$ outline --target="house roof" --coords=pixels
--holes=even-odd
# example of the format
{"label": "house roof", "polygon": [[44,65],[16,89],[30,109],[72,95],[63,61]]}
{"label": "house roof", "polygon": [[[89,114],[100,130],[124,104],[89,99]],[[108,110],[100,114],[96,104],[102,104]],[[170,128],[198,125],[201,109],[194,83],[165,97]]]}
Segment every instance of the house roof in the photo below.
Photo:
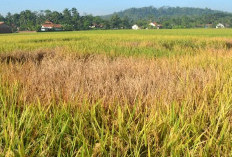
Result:
{"label": "house roof", "polygon": [[43,24],[42,26],[46,27],[57,28],[61,28],[63,26],[59,24]]}
{"label": "house roof", "polygon": [[4,24],[4,22],[0,22],[0,25]]}
{"label": "house roof", "polygon": [[215,26],[217,27],[223,27],[225,26],[221,23],[220,23]]}
{"label": "house roof", "polygon": [[61,28],[63,26],[60,24],[54,24],[51,22],[47,21],[43,24],[42,25],[43,27],[47,27],[56,28]]}
{"label": "house roof", "polygon": [[151,22],[152,24],[157,25],[157,23],[155,22]]}
{"label": "house roof", "polygon": [[164,25],[160,24],[156,23],[158,22],[151,22],[150,25],[153,25],[157,27],[162,27]]}

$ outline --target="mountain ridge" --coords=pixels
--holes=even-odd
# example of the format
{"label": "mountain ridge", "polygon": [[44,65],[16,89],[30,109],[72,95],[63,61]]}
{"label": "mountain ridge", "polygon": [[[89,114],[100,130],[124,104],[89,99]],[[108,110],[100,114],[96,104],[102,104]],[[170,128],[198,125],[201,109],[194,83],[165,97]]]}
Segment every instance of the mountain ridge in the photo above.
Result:
{"label": "mountain ridge", "polygon": [[198,16],[215,14],[219,13],[224,14],[231,14],[232,16],[232,13],[224,11],[209,9],[210,8],[206,8],[186,7],[173,7],[165,6],[158,8],[157,8],[153,6],[151,6],[147,7],[135,8],[135,7],[127,9],[107,15],[101,16],[104,19],[110,19],[113,15],[117,15],[121,18],[128,17],[132,20],[147,19],[151,19],[153,20],[164,17],[171,17],[190,16]]}

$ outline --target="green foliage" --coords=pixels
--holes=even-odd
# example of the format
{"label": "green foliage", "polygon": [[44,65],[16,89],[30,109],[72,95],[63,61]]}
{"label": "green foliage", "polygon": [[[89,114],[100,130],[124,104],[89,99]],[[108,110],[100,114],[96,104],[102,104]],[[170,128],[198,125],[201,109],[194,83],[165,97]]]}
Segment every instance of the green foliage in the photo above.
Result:
{"label": "green foliage", "polygon": [[0,21],[5,21],[5,19],[0,13]]}
{"label": "green foliage", "polygon": [[144,19],[143,19],[136,21],[136,24],[143,29],[147,28],[148,26],[148,21]]}
{"label": "green foliage", "polygon": [[18,27],[21,30],[37,30],[37,26],[43,24],[47,20],[52,22],[56,24],[60,24],[64,25],[65,29],[63,30],[78,30],[101,29],[130,29],[135,24],[139,25],[142,28],[149,28],[149,22],[154,22],[155,20],[158,24],[162,24],[164,28],[170,29],[175,28],[204,28],[210,26],[210,28],[215,27],[219,23],[223,23],[227,27],[232,27],[232,17],[230,13],[228,13],[207,9],[191,8],[169,7],[153,8],[155,7],[145,7],[143,8],[134,8],[123,11],[112,15],[99,17],[90,15],[80,16],[76,8],[69,9],[67,8],[60,12],[48,10],[37,12],[33,12],[29,10],[22,11],[20,14],[13,14],[9,13],[4,17],[0,15],[0,21],[4,21],[16,31]]}
{"label": "green foliage", "polygon": [[[198,8],[172,7],[163,7],[159,8],[149,7],[144,7],[142,8],[133,8],[118,12],[113,15],[111,15],[103,16],[104,19],[109,19],[113,16],[117,15],[121,18],[128,17],[135,23],[139,24],[142,27],[146,27],[144,26],[148,24],[148,21],[155,21],[163,25],[163,28],[194,28],[199,27],[203,28],[206,27],[206,24],[214,24],[210,27],[215,27],[217,23],[222,23],[228,27],[232,27],[232,14],[220,11],[208,9],[209,8],[202,9]],[[140,22],[145,21],[145,24]]]}
{"label": "green foliage", "polygon": [[113,29],[120,29],[120,25],[121,21],[120,17],[117,15],[113,15],[110,20],[112,30]]}
{"label": "green foliage", "polygon": [[[207,8],[203,9],[198,8],[180,7],[166,7],[156,8],[151,6],[149,7],[138,8],[134,8],[128,9],[120,12],[114,13],[116,14],[122,18],[123,17],[127,16],[136,21],[140,19],[153,20],[163,17],[177,17],[185,15],[188,16],[194,16],[209,15],[217,13],[221,13],[224,14],[223,12],[219,11],[212,10]],[[106,15],[108,16],[103,16],[104,18],[108,18],[112,16],[113,15]]]}
{"label": "green foliage", "polygon": [[70,24],[63,24],[62,27],[64,31],[72,31],[74,28],[74,26]]}
{"label": "green foliage", "polygon": [[62,24],[65,31],[82,30],[86,30],[91,29],[90,27],[94,25],[94,29],[110,29],[110,28],[114,29],[127,28],[125,29],[131,28],[132,23],[131,25],[129,18],[126,17],[122,19],[117,16],[116,17],[112,17],[112,20],[108,21],[109,20],[103,20],[101,17],[97,16],[95,17],[91,15],[80,16],[76,8],[69,9],[67,8],[60,12],[48,10],[37,12],[33,12],[29,10],[22,11],[20,14],[13,14],[9,13],[5,16],[7,17],[0,16],[0,21],[5,21],[8,25],[13,27],[14,30],[18,30],[16,29],[19,28],[19,30],[25,30],[29,31],[34,30],[38,31],[38,25],[39,25],[43,24],[46,20],[50,21],[56,24]]}

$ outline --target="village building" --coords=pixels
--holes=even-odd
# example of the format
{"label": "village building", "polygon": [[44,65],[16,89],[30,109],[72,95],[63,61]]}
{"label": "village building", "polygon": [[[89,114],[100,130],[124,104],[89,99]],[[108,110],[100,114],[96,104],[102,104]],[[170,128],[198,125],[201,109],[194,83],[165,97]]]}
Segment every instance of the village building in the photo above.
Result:
{"label": "village building", "polygon": [[156,22],[152,22],[148,24],[151,26],[154,27],[158,26],[157,25],[157,23]]}
{"label": "village building", "polygon": [[135,24],[135,25],[132,26],[132,29],[135,30],[139,30],[139,26]]}
{"label": "village building", "polygon": [[220,28],[224,28],[226,27],[222,24],[220,23],[216,25],[217,30],[218,29]]}
{"label": "village building", "polygon": [[158,29],[162,29],[163,27],[163,25],[159,24],[155,27]]}
{"label": "village building", "polygon": [[103,24],[99,24],[93,23],[93,24],[88,27],[93,29],[96,28],[103,28],[105,26]]}
{"label": "village building", "polygon": [[0,33],[12,33],[12,31],[11,27],[7,25],[3,22],[0,22]]}
{"label": "village building", "polygon": [[46,21],[43,25],[42,23],[41,31],[45,32],[46,31],[62,31],[62,25],[60,24],[55,24],[49,21]]}
{"label": "village building", "polygon": [[154,27],[158,29],[161,29],[162,27],[162,25],[155,22],[151,22],[150,24],[149,22],[149,26]]}

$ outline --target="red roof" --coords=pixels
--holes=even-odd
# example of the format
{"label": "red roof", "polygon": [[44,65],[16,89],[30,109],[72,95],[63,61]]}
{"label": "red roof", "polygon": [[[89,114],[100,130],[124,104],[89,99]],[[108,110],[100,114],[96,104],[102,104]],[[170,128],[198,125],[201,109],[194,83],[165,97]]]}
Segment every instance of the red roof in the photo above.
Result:
{"label": "red roof", "polygon": [[2,24],[4,24],[4,22],[0,22],[0,26]]}
{"label": "red roof", "polygon": [[42,25],[43,27],[47,27],[56,28],[61,28],[63,26],[60,24],[54,24],[51,22],[47,21],[43,24]]}
{"label": "red roof", "polygon": [[155,25],[157,25],[157,23],[155,22],[151,22]]}

